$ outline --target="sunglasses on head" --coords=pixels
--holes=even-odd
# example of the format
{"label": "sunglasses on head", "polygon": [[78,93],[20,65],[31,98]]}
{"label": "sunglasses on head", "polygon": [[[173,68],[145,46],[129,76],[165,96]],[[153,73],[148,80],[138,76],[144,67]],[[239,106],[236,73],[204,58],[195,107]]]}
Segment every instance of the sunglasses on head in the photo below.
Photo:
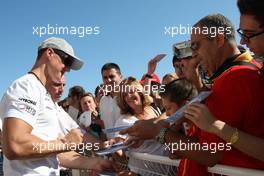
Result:
{"label": "sunglasses on head", "polygon": [[60,56],[58,57],[60,57],[62,61],[65,66],[70,68],[72,65],[74,61],[74,59],[69,55],[62,51],[57,49],[53,49],[56,54]]}

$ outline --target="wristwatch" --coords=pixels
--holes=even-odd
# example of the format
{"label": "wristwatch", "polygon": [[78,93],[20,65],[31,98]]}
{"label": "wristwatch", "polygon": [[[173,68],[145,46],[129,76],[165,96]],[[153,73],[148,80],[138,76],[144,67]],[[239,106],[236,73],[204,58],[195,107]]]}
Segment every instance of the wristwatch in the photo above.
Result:
{"label": "wristwatch", "polygon": [[237,128],[235,128],[235,131],[232,135],[230,139],[229,143],[232,145],[238,141],[239,137],[239,132]]}
{"label": "wristwatch", "polygon": [[162,128],[157,136],[155,137],[156,141],[162,144],[166,143],[165,142],[165,135],[168,130],[167,128]]}

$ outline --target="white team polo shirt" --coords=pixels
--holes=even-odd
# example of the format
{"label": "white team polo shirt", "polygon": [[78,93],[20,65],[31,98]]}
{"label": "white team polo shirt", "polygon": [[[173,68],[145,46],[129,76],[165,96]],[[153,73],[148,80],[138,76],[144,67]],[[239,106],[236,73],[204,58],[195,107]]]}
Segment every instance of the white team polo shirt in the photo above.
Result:
{"label": "white team polo shirt", "polygon": [[[100,101],[99,107],[100,109],[100,118],[103,120],[105,128],[112,128],[114,127],[117,120],[121,116],[120,111],[120,109],[117,103],[116,97],[112,98],[111,96],[103,96]],[[112,133],[108,133],[107,136],[108,139],[113,138],[114,138],[114,134]]]}
{"label": "white team polo shirt", "polygon": [[[52,100],[50,96],[45,88],[41,83],[35,76],[31,74],[27,74],[13,82],[4,95],[1,101],[0,106],[0,116],[3,122],[5,118],[14,117],[22,120],[31,125],[33,129],[31,134],[36,136],[45,141],[56,140],[59,134],[59,125],[57,115],[57,110],[55,104]],[[56,155],[52,155],[54,156],[40,158],[20,160],[9,160],[4,156],[4,165],[3,163],[4,174],[8,176],[19,176],[23,175],[27,176],[44,175],[48,176],[59,175],[59,171],[58,162]]]}

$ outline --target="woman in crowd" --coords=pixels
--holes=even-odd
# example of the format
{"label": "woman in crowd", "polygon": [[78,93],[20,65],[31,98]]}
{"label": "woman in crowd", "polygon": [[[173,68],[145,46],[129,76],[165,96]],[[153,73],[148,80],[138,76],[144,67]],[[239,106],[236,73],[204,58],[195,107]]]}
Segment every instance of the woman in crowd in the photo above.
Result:
{"label": "woman in crowd", "polygon": [[[151,106],[152,101],[148,94],[144,91],[143,87],[134,77],[129,77],[121,82],[121,86],[125,88],[119,94],[117,99],[118,105],[120,108],[122,116],[117,120],[115,125],[116,127],[121,126],[132,125],[138,120],[145,120],[157,118],[160,114],[158,110]],[[139,161],[132,158],[130,158],[128,162],[128,166],[132,172],[130,174],[136,173],[142,175],[154,175],[149,173],[153,172],[161,173],[160,167],[155,167],[155,163],[147,163],[143,161]],[[130,149],[135,152],[154,154],[157,155],[167,155],[163,145],[159,143],[154,140],[146,140],[141,146],[135,149]],[[117,137],[125,139],[128,136],[116,134],[116,138]],[[164,166],[162,170],[168,172],[170,166]],[[162,173],[165,174],[167,173]]]}
{"label": "woman in crowd", "polygon": [[176,73],[167,73],[167,74],[163,76],[162,81],[162,85],[166,85],[172,81],[178,79],[179,78]]}

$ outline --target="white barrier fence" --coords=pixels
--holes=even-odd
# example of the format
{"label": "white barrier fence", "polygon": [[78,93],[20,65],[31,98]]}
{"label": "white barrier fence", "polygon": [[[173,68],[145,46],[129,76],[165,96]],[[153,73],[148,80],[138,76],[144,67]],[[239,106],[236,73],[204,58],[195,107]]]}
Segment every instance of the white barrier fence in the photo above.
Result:
{"label": "white barrier fence", "polygon": [[[229,166],[223,165],[216,165],[216,166],[208,168],[208,172],[212,173],[213,174],[217,174],[231,176],[264,176],[264,170],[259,170],[251,169],[236,167]],[[172,160],[169,158],[164,156],[150,155],[152,154],[142,153],[132,152],[128,152],[127,155],[131,158],[141,161],[143,161],[155,163],[159,163],[163,165],[174,166],[175,166],[175,168],[179,166],[180,160]],[[89,174],[90,173],[83,170],[73,170],[72,175],[73,176],[88,176]],[[158,174],[157,172],[157,175],[161,175],[163,174]]]}
{"label": "white barrier fence", "polygon": [[[223,175],[234,176],[264,176],[264,170],[246,169],[247,168],[234,167],[222,165],[217,165],[213,167],[209,167],[208,170],[211,173]],[[178,167],[180,161],[178,160],[172,160],[167,157],[161,156],[152,155],[144,153],[145,154],[141,153],[132,152],[128,154],[131,157],[139,160],[143,160],[150,161],[156,163],[161,163]]]}

